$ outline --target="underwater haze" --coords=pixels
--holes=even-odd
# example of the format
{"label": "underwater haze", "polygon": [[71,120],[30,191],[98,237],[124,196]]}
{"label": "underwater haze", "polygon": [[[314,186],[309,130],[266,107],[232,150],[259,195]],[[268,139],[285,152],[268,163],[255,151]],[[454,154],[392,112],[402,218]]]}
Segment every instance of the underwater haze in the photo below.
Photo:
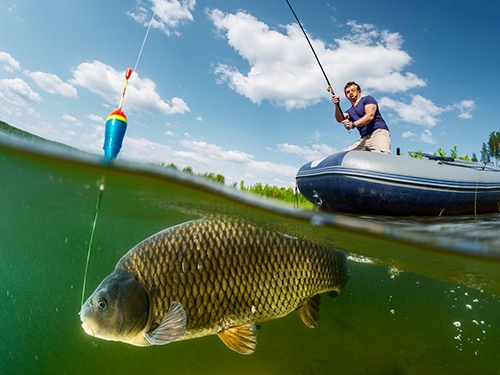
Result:
{"label": "underwater haze", "polygon": [[[3,140],[0,144],[0,327],[0,374],[268,374],[500,374],[500,214],[452,218],[398,218],[328,214],[297,209],[257,197],[180,172],[164,168],[127,163],[119,160],[111,165],[103,165],[97,157],[43,149]],[[321,300],[319,326],[315,329],[306,328],[296,313],[260,324],[256,352],[246,357],[231,351],[215,335],[144,348],[103,340],[87,335],[82,328],[79,316],[86,263],[100,184],[104,184],[90,256],[85,293],[86,299],[126,251],[144,239],[161,230],[193,219],[222,216],[240,219],[277,231],[348,251],[350,278],[336,299],[325,295]]]}

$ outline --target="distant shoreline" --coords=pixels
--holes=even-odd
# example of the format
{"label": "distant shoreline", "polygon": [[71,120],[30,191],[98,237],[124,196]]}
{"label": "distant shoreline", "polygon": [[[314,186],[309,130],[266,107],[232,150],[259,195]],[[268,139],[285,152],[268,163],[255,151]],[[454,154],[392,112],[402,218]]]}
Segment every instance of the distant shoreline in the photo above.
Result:
{"label": "distant shoreline", "polygon": [[0,120],[0,132],[8,135],[28,142],[48,144],[71,151],[85,152],[76,148],[59,142],[49,140],[26,131],[20,129],[10,125],[5,122]]}

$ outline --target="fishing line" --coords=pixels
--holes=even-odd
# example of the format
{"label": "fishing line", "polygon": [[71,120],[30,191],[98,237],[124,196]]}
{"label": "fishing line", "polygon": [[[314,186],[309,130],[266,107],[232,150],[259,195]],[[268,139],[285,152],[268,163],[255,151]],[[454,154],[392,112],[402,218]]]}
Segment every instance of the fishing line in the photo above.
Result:
{"label": "fishing line", "polygon": [[81,305],[84,305],[84,300],[86,284],[88,269],[89,264],[92,245],[96,226],[99,212],[99,208],[101,203],[104,190],[105,187],[104,182],[104,176],[103,176],[100,183],[99,187],[99,191],[95,208],[95,214],[92,227],[89,243],[85,268],[83,284]]}
{"label": "fishing line", "polygon": [[137,57],[135,65],[133,70],[129,68],[126,72],[125,77],[126,78],[123,89],[121,98],[120,100],[118,109],[121,110],[123,104],[126,91],[128,85],[129,79],[133,71],[135,72],[137,68],[140,59],[151,27],[156,13],[154,9],[153,14],[153,15],[150,21],[145,35],[141,46]]}
{"label": "fishing line", "polygon": [[150,21],[144,38],[138,55],[135,65],[133,70],[136,71],[137,69],[138,64],[141,57],[142,53],[144,47],[153,21],[156,13],[156,9],[155,10],[154,8],[153,15]]}
{"label": "fishing line", "polygon": [[[136,71],[138,65],[157,10],[153,10],[153,14],[150,21],[140,48],[135,65],[133,70],[129,68],[125,74],[125,81],[118,109],[112,112],[106,121],[105,140],[104,146],[105,156],[108,161],[114,159],[117,155],[121,147],[121,143],[125,134],[127,124],[127,120],[125,115],[120,108],[122,108],[129,79],[133,71]],[[97,199],[95,210],[95,214],[87,253],[82,292],[82,306],[84,302],[86,283],[92,245],[98,217],[100,204],[102,199],[104,188],[104,177],[103,175],[99,188],[99,193]]]}

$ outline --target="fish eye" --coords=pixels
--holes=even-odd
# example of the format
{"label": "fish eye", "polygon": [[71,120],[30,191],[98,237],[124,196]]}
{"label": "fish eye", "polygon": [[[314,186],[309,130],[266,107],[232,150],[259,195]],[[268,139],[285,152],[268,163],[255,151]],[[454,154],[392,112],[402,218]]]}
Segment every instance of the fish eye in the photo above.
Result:
{"label": "fish eye", "polygon": [[107,306],[107,302],[105,298],[100,298],[97,302],[97,306],[100,310],[104,310]]}

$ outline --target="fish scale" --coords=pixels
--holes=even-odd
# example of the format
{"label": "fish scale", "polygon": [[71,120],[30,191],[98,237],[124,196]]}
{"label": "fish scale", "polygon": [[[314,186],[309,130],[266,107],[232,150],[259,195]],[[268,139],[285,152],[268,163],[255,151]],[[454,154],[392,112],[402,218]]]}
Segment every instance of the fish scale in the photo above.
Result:
{"label": "fish scale", "polygon": [[[129,281],[131,275],[139,285],[134,287],[147,291],[148,305],[148,322],[137,338],[129,339],[138,322],[129,330],[127,339],[107,338],[143,346],[159,342],[164,343],[171,341],[162,338],[169,330],[162,330],[170,324],[180,328],[167,320],[173,318],[183,322],[185,331],[180,332],[174,339],[187,339],[216,333],[230,348],[245,354],[252,352],[255,346],[255,323],[281,317],[297,309],[304,322],[311,327],[316,325],[319,300],[315,296],[326,291],[340,291],[348,278],[346,252],[316,244],[303,239],[271,231],[242,222],[224,219],[205,219],[185,223],[162,231],[141,242],[124,255],[117,264],[110,280],[122,277]],[[141,312],[146,311],[133,304],[133,309]],[[84,304],[82,311],[84,316],[88,315]],[[101,284],[106,287],[106,278]],[[92,302],[92,295],[88,302]]]}
{"label": "fish scale", "polygon": [[[133,251],[134,256],[124,258],[122,269],[138,273],[142,282],[152,290],[158,290],[163,292],[153,296],[157,308],[155,312],[157,323],[165,315],[171,302],[177,300],[184,306],[188,306],[191,299],[191,290],[187,278],[187,272],[196,272],[197,276],[210,275],[207,280],[210,307],[204,306],[211,313],[204,319],[200,319],[198,314],[188,314],[188,330],[201,328],[211,321],[215,322],[223,317],[225,311],[237,311],[248,316],[252,306],[256,307],[255,319],[266,320],[276,315],[283,315],[290,307],[280,302],[283,298],[278,291],[283,289],[283,285],[279,286],[277,281],[290,280],[285,291],[289,293],[293,291],[297,300],[301,301],[311,296],[310,290],[315,290],[322,284],[326,290],[328,284],[332,285],[330,281],[320,276],[313,279],[302,264],[307,264],[304,254],[291,247],[287,252],[280,246],[283,236],[272,232],[264,237],[262,231],[252,226],[231,224],[229,231],[224,229],[229,223],[219,223],[213,226],[213,221],[205,221],[200,224],[183,226],[178,235],[173,233],[167,237],[161,234],[150,238],[147,243]],[[186,238],[199,244],[208,243],[211,250],[216,248],[216,240],[221,245],[219,254],[208,253],[201,247],[191,252],[186,252]],[[293,264],[297,266],[295,272],[291,269],[276,278],[280,260],[276,259],[277,254],[285,258],[284,264]],[[249,279],[239,278],[238,289],[228,288],[228,278],[232,278],[235,286],[234,272],[240,272]],[[191,262],[204,261],[205,271],[189,269]],[[146,261],[157,265],[154,273],[148,274],[140,271],[152,268],[145,266]],[[229,248],[226,244],[231,244],[231,238],[237,238],[237,246]],[[246,263],[241,249],[246,249],[250,260]],[[162,267],[168,264],[170,273],[162,272]],[[234,264],[226,264],[226,260],[232,260]],[[238,300],[245,302],[237,306]],[[261,246],[259,239],[265,241]],[[171,248],[175,251],[165,251]],[[164,298],[169,294],[169,300]],[[239,318],[242,322],[247,319]]]}

